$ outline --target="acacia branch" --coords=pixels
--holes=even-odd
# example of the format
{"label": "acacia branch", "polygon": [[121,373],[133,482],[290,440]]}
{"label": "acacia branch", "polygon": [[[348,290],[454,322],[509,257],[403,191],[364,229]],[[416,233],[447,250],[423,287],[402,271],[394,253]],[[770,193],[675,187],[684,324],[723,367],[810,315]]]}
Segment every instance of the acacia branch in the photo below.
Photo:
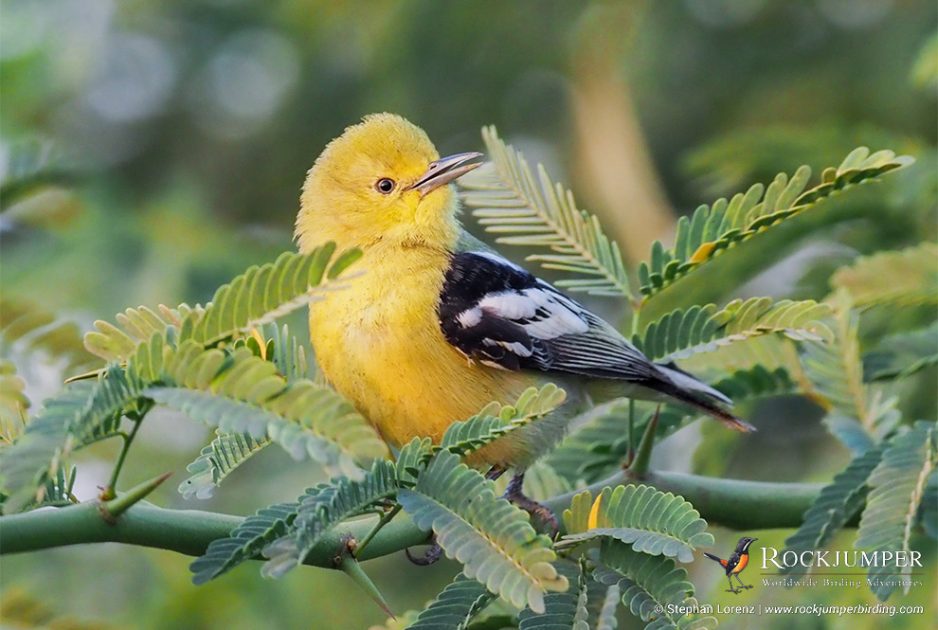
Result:
{"label": "acacia branch", "polygon": [[[163,549],[193,556],[202,555],[211,541],[224,537],[245,519],[237,516],[193,510],[168,509],[141,502],[128,509],[111,525],[102,518],[98,502],[93,501],[61,508],[46,508],[0,518],[0,554],[20,553],[77,544],[113,542]],[[721,479],[669,472],[649,472],[639,480],[631,479],[627,472],[620,472],[589,487],[595,495],[604,487],[639,481],[679,494],[691,502],[708,522],[746,531],[767,528],[788,528],[800,525],[804,511],[813,503],[823,484],[759,482]],[[420,530],[405,513],[401,513],[374,535],[357,559],[366,560],[387,555],[428,541],[428,533]],[[350,537],[360,541],[370,534],[376,518],[362,518],[345,523],[333,529],[305,560],[307,564],[336,569],[335,560],[343,555]],[[545,504],[558,514],[570,504],[573,492],[547,500]]]}

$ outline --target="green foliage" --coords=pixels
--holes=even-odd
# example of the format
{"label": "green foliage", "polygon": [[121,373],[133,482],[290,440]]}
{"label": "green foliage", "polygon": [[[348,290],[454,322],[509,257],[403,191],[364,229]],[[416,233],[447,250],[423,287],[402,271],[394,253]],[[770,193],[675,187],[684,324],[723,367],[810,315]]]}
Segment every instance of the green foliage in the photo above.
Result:
{"label": "green foliage", "polygon": [[822,320],[830,314],[828,307],[810,300],[800,301],[783,300],[775,303],[769,298],[751,298],[747,300],[734,300],[721,309],[712,304],[703,307],[693,306],[685,310],[677,310],[648,325],[642,337],[636,336],[632,341],[651,359],[664,362],[686,358],[695,354],[714,351],[721,347],[757,336],[778,333],[795,340],[821,341],[831,335]]}
{"label": "green foliage", "polygon": [[919,371],[938,364],[938,322],[932,322],[930,326],[913,331],[895,334],[884,337],[875,349],[863,355],[863,373],[866,381],[902,379],[912,375]]}
{"label": "green foliage", "polygon": [[0,173],[0,211],[5,211],[31,194],[45,186],[67,184],[73,181],[75,177],[74,169],[67,164],[60,152],[51,143],[34,140],[20,143],[10,148],[4,158]]}
{"label": "green foliage", "polygon": [[638,271],[641,292],[646,300],[692,270],[736,244],[754,237],[765,230],[813,207],[820,201],[845,188],[874,179],[883,174],[911,163],[912,159],[904,156],[896,157],[892,151],[879,151],[872,154],[863,146],[849,154],[838,167],[825,169],[817,186],[806,190],[811,174],[810,167],[802,166],[791,177],[780,173],[767,187],[756,183],[745,192],[737,194],[729,201],[721,199],[710,206],[699,206],[690,219],[682,217],[678,222],[674,248],[666,249],[658,240],[652,247],[650,260],[640,265]]}
{"label": "green foliage", "polygon": [[894,399],[883,399],[880,393],[871,390],[865,385],[857,329],[857,314],[852,310],[850,301],[843,292],[833,297],[834,313],[833,322],[834,334],[829,344],[806,344],[803,348],[803,364],[805,373],[812,386],[814,398],[829,412],[824,421],[829,430],[855,453],[862,453],[894,428],[899,418]]}
{"label": "green foliage", "polygon": [[589,630],[588,620],[590,612],[588,608],[589,598],[588,575],[584,560],[582,558],[578,566],[566,562],[557,564],[558,572],[562,574],[570,584],[570,588],[563,592],[548,593],[544,599],[545,609],[544,613],[536,613],[529,608],[522,610],[519,616],[519,630],[557,630],[562,629]]}
{"label": "green foliage", "polygon": [[221,575],[247,560],[260,557],[261,552],[266,546],[286,533],[287,529],[296,517],[298,504],[294,502],[276,504],[261,509],[232,530],[228,537],[215,540],[209,546],[204,555],[195,560],[190,566],[195,584],[202,584]]}
{"label": "green foliage", "polygon": [[439,544],[448,555],[463,564],[463,572],[516,606],[527,605],[538,614],[545,610],[544,596],[547,591],[564,591],[568,585],[566,579],[559,575],[551,562],[556,558],[549,539],[536,533],[526,514],[495,494],[491,483],[480,474],[461,463],[457,455],[444,451],[438,453],[419,477],[413,489],[400,489],[397,499],[419,527],[434,531]]}
{"label": "green foliage", "polygon": [[212,496],[215,488],[234,470],[270,443],[270,439],[264,438],[256,439],[248,433],[232,433],[216,432],[216,436],[208,445],[203,448],[198,458],[187,466],[186,470],[193,474],[181,483],[178,490],[186,498],[208,499]]}
{"label": "green foliage", "polygon": [[97,320],[94,324],[96,330],[85,334],[84,344],[88,351],[108,361],[122,361],[130,358],[141,344],[150,342],[154,335],[164,335],[169,328],[181,329],[183,322],[191,318],[201,317],[205,310],[198,306],[193,308],[183,304],[175,309],[160,305],[156,311],[144,306],[129,308],[116,315],[117,326],[102,320]]}
{"label": "green foliage", "polygon": [[167,367],[169,372],[164,385],[145,388],[145,395],[159,403],[175,408],[226,433],[247,433],[257,440],[267,438],[280,445],[297,459],[308,455],[334,474],[360,475],[359,465],[366,465],[374,459],[386,456],[386,447],[365,419],[345,400],[329,388],[304,379],[289,383],[278,373],[274,364],[255,356],[244,347],[226,356],[222,351],[213,349],[192,354],[182,349]]}
{"label": "green foliage", "polygon": [[441,441],[440,448],[462,455],[472,452],[546,415],[564,403],[567,394],[555,385],[549,383],[539,388],[532,387],[523,392],[514,405],[503,405],[496,401],[491,403],[478,413],[467,420],[455,422],[448,427]]}
{"label": "green foliage", "polygon": [[716,626],[716,619],[709,617],[698,617],[687,614],[667,612],[674,607],[695,608],[698,602],[693,598],[694,590],[693,584],[688,581],[686,570],[677,567],[672,559],[662,556],[653,556],[634,551],[630,545],[608,538],[601,545],[594,577],[601,583],[609,585],[616,584],[621,592],[621,601],[633,615],[648,623],[645,628],[655,630],[668,628],[693,629],[711,628]]}
{"label": "green foliage", "polygon": [[426,608],[421,611],[413,622],[406,627],[410,630],[464,630],[475,615],[479,612],[492,600],[492,596],[482,584],[461,574],[448,584]]}
{"label": "green foliage", "polygon": [[594,500],[590,491],[584,491],[575,496],[569,509],[564,511],[563,517],[568,534],[562,538],[564,542],[579,542],[599,537],[607,537],[631,544],[634,550],[645,554],[675,557],[681,562],[693,562],[693,551],[699,547],[713,545],[713,536],[706,531],[707,524],[689,502],[671,493],[665,493],[644,485],[607,487]]}
{"label": "green foliage", "polygon": [[80,370],[89,368],[93,359],[83,347],[79,327],[74,322],[61,319],[32,303],[13,300],[5,297],[0,302],[0,356],[7,357],[17,354],[45,353],[48,358],[63,362],[65,373],[71,375]]}
{"label": "green foliage", "polygon": [[482,135],[495,170],[488,177],[480,176],[460,180],[463,205],[473,209],[473,214],[490,234],[497,234],[496,243],[547,248],[552,253],[531,255],[526,259],[540,263],[544,268],[574,273],[589,278],[561,279],[558,286],[595,295],[605,295],[631,298],[628,277],[618,245],[606,236],[597,217],[577,208],[572,192],[551,180],[543,166],[538,165],[536,178],[521,154],[499,138],[494,127],[485,127]]}
{"label": "green foliage", "polygon": [[912,306],[922,304],[938,304],[938,270],[935,265],[938,255],[938,244],[927,242],[904,250],[891,252],[881,252],[868,257],[861,257],[852,266],[840,268],[831,278],[831,284],[835,289],[841,289],[849,295],[855,307],[862,308],[882,304],[891,304],[895,306]]}
{"label": "green foliage", "polygon": [[[846,468],[835,476],[832,482],[824,487],[813,504],[805,513],[803,522],[796,532],[786,539],[786,551],[798,552],[822,548],[828,544],[835,534],[860,512],[866,500],[868,490],[867,481],[874,468],[878,465],[882,457],[882,450],[875,447],[854,458]],[[797,565],[790,565],[782,569],[781,573],[790,573]]]}
{"label": "green foliage", "polygon": [[[867,504],[862,514],[855,548],[870,550],[909,552],[913,528],[929,476],[938,462],[938,425],[934,422],[920,421],[906,432],[895,437],[887,444],[880,461],[867,481],[870,488]],[[909,565],[897,572],[895,566],[870,566],[869,573],[872,591],[882,600],[886,600],[897,586],[896,577],[907,576],[912,571]],[[902,590],[908,594],[908,584]]]}
{"label": "green foliage", "polygon": [[195,340],[208,344],[273,321],[316,299],[316,293],[310,289],[320,286],[326,280],[334,280],[351,264],[361,256],[360,250],[349,250],[334,258],[335,244],[329,243],[318,248],[309,254],[284,252],[275,262],[252,267],[229,283],[219,288],[204,313],[193,326],[192,336]]}
{"label": "green foliage", "polygon": [[371,511],[380,504],[394,496],[398,486],[394,464],[384,459],[374,463],[371,469],[358,480],[340,478],[330,485],[322,485],[309,492],[300,500],[296,519],[288,532],[265,550],[265,556],[269,558],[263,569],[263,574],[272,577],[280,577],[293,568],[303,563],[309,553],[333,528],[349,518]]}
{"label": "green foliage", "polygon": [[12,443],[17,436],[21,433],[27,419],[27,411],[31,403],[24,393],[26,383],[17,373],[15,364],[5,359],[0,359],[0,445]]}

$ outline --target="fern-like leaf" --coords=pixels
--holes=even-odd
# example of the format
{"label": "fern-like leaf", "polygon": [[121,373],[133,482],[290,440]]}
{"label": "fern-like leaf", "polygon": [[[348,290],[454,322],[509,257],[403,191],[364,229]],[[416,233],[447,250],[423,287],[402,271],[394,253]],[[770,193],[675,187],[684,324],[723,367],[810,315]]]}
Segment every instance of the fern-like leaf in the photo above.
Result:
{"label": "fern-like leaf", "polygon": [[434,531],[438,542],[446,554],[463,564],[464,574],[482,583],[493,592],[519,607],[527,605],[537,613],[545,611],[544,596],[547,591],[564,591],[568,584],[552,565],[555,555],[548,538],[538,534],[530,524],[527,514],[496,495],[491,482],[461,462],[458,455],[442,450],[419,477],[413,490],[401,489],[398,494],[398,500],[420,528]]}
{"label": "fern-like leaf", "polygon": [[288,528],[296,517],[298,503],[291,502],[272,505],[261,509],[256,513],[248,517],[231,532],[228,537],[215,540],[210,543],[204,555],[196,559],[190,566],[195,584],[201,584],[215,578],[247,560],[254,558],[260,558],[262,549],[285,534]]}
{"label": "fern-like leaf", "polygon": [[181,483],[178,490],[187,500],[191,498],[206,499],[211,497],[216,487],[237,468],[271,442],[266,438],[256,439],[247,433],[229,433],[217,432],[216,437],[202,449],[198,458],[187,466],[186,470],[193,474]]}
{"label": "fern-like leaf", "polygon": [[28,415],[27,411],[31,403],[25,394],[25,383],[16,371],[16,366],[11,362],[5,359],[0,359],[0,447],[12,444],[24,430]]}
{"label": "fern-like leaf", "polygon": [[148,342],[157,334],[161,336],[171,327],[181,330],[184,320],[199,317],[204,310],[200,307],[193,307],[183,304],[174,309],[161,305],[155,310],[142,306],[135,308],[129,308],[116,315],[116,325],[102,320],[94,321],[95,331],[87,332],[84,338],[84,346],[89,352],[108,361],[123,361],[129,358],[142,343]]}
{"label": "fern-like leaf", "polygon": [[572,192],[551,180],[543,166],[537,166],[537,178],[533,175],[526,161],[518,151],[500,139],[494,127],[486,127],[481,131],[494,169],[479,169],[474,177],[460,179],[463,205],[473,209],[473,214],[489,233],[496,234],[498,243],[546,248],[550,253],[529,256],[527,260],[539,262],[544,268],[564,271],[588,277],[560,280],[557,284],[572,291],[631,298],[627,273],[617,244],[605,235],[597,217],[577,208]]}
{"label": "fern-like leaf", "polygon": [[474,451],[546,415],[564,403],[566,392],[549,382],[540,388],[531,387],[524,391],[514,405],[503,405],[497,402],[492,402],[471,418],[451,424],[442,438],[440,448],[463,455]]}
{"label": "fern-like leaf", "polygon": [[588,577],[583,559],[578,565],[568,562],[557,563],[558,572],[565,577],[571,586],[566,592],[549,592],[544,599],[545,609],[544,613],[536,613],[529,608],[522,610],[519,616],[519,630],[589,630],[589,600]]}
{"label": "fern-like leaf", "polygon": [[866,381],[872,381],[905,378],[931,366],[938,365],[938,322],[933,322],[930,326],[918,330],[886,336],[881,340],[876,349],[863,356],[863,373]]}
{"label": "fern-like leaf", "polygon": [[[785,542],[787,551],[799,553],[804,551],[823,548],[841,528],[855,516],[864,505],[867,495],[867,480],[881,459],[882,451],[874,447],[853,459],[846,469],[836,475],[830,484],[824,487],[810,508],[805,512],[802,524]],[[787,565],[780,572],[784,574],[790,573],[796,565]]]}
{"label": "fern-like leaf", "polygon": [[311,551],[334,527],[351,517],[365,513],[393,496],[397,490],[396,469],[393,463],[380,459],[374,463],[370,471],[357,480],[340,478],[327,485],[321,485],[313,492],[308,491],[300,502],[295,522],[287,534],[267,547],[263,553],[269,558],[262,571],[265,576],[279,577],[303,562]]}
{"label": "fern-like leaf", "polygon": [[478,582],[461,574],[456,577],[454,581],[447,585],[429,605],[421,611],[413,623],[407,626],[408,630],[464,630],[475,615],[479,613],[493,598],[486,588]]}
{"label": "fern-like leaf", "polygon": [[828,344],[805,344],[802,348],[802,361],[805,374],[812,386],[812,398],[826,409],[828,414],[824,421],[829,430],[856,454],[862,453],[894,428],[899,418],[895,406],[895,399],[883,399],[879,393],[872,391],[865,385],[859,345],[857,316],[847,295],[841,291],[830,299],[835,311],[832,321],[834,333]]}
{"label": "fern-like leaf", "polygon": [[246,348],[237,349],[229,356],[217,349],[202,351],[191,341],[180,347],[170,365],[155,365],[154,353],[139,353],[132,364],[150,363],[149,371],[162,370],[169,385],[148,387],[144,394],[158,402],[177,409],[226,433],[248,433],[255,439],[268,438],[281,446],[297,459],[309,455],[332,473],[361,477],[360,466],[387,455],[387,447],[367,421],[343,398],[331,389],[304,379],[288,383],[277,371],[273,364],[255,356]]}
{"label": "fern-like leaf", "polygon": [[621,600],[631,614],[649,624],[645,627],[657,630],[667,629],[712,628],[717,625],[716,619],[669,611],[687,610],[699,607],[694,595],[694,585],[688,581],[686,570],[677,567],[672,559],[661,556],[653,556],[635,551],[631,546],[616,540],[608,539],[602,542],[598,555],[599,566],[594,570],[594,578],[602,584],[618,586],[621,592]]}
{"label": "fern-like leaf", "polygon": [[80,331],[77,324],[57,317],[51,313],[33,304],[4,298],[0,302],[0,356],[25,355],[39,351],[43,352],[52,359],[63,361],[66,374],[71,374],[90,367],[94,359],[83,347]]}
{"label": "fern-like leaf", "polygon": [[923,243],[900,251],[880,252],[868,257],[862,257],[849,266],[840,268],[831,278],[831,284],[836,289],[843,289],[850,295],[855,306],[861,308],[882,304],[901,306],[938,303],[938,271],[934,262],[938,259],[938,243]]}
{"label": "fern-like leaf", "polygon": [[563,543],[576,543],[599,537],[609,537],[632,545],[635,550],[646,554],[675,557],[682,562],[692,562],[695,548],[713,545],[713,536],[706,531],[707,524],[688,501],[671,493],[664,493],[646,485],[606,487],[594,500],[588,490],[576,495],[563,516],[568,534],[563,537]]}
{"label": "fern-like leaf", "polygon": [[848,187],[874,179],[883,174],[911,163],[912,159],[905,156],[896,156],[890,151],[879,151],[872,154],[862,146],[850,153],[838,167],[824,170],[819,185],[806,190],[811,173],[810,168],[802,165],[791,177],[780,173],[768,187],[756,183],[745,193],[736,194],[730,201],[722,198],[710,206],[701,205],[690,218],[683,217],[678,221],[674,247],[667,250],[659,241],[653,244],[650,260],[640,265],[638,271],[641,292],[647,299],[702,264],[740,242],[751,239],[766,229],[813,207],[821,200]]}
{"label": "fern-like leaf", "polygon": [[[882,458],[868,479],[870,490],[866,507],[862,514],[857,538],[853,546],[859,549],[904,552],[908,555],[913,527],[928,479],[938,460],[938,424],[924,421],[915,424],[910,430],[891,439],[884,449]],[[900,579],[911,572],[911,563],[897,572],[895,566],[873,566],[868,569],[872,591],[882,600],[886,600],[899,584]],[[908,593],[909,587],[905,581],[902,592]]]}
{"label": "fern-like leaf", "polygon": [[261,326],[287,314],[315,299],[316,294],[312,289],[320,286],[326,280],[334,280],[352,263],[361,256],[360,250],[349,250],[334,258],[335,243],[328,243],[307,254],[286,252],[280,255],[275,262],[253,267],[218,289],[204,313],[194,324],[192,338],[205,344],[209,344],[247,330]]}
{"label": "fern-like leaf", "polygon": [[734,300],[721,309],[712,304],[702,307],[694,306],[684,310],[676,310],[649,324],[641,337],[636,336],[632,341],[650,358],[657,361],[668,361],[686,358],[695,354],[714,351],[723,346],[765,334],[781,334],[791,339],[820,341],[829,338],[831,333],[822,320],[830,315],[829,306],[809,300],[800,301],[782,300],[774,303],[770,298],[751,298],[747,300]]}

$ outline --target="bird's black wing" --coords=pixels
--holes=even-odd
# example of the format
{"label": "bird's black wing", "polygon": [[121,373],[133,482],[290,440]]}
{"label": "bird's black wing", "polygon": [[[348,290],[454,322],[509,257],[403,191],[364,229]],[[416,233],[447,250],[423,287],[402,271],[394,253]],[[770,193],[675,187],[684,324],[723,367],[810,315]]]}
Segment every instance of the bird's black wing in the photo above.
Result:
{"label": "bird's black wing", "polygon": [[662,371],[608,324],[573,300],[525,270],[494,254],[486,252],[466,252],[453,255],[443,286],[438,307],[440,326],[447,340],[467,356],[488,365],[510,370],[527,369],[630,381],[640,383],[662,379]]}

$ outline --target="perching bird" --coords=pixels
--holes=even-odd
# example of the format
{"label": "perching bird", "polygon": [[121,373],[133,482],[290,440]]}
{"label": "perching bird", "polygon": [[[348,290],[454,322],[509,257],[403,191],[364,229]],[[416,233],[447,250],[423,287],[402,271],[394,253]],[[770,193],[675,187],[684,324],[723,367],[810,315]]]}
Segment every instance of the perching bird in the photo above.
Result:
{"label": "perching bird", "polygon": [[397,115],[376,114],[349,128],[326,147],[307,175],[295,228],[300,250],[306,252],[329,240],[340,248],[359,247],[365,252],[343,289],[325,294],[310,306],[310,332],[318,364],[328,381],[363,413],[389,443],[398,447],[418,435],[439,440],[450,423],[470,417],[490,401],[513,402],[528,387],[552,381],[568,390],[568,400],[558,411],[481,449],[469,459],[475,465],[490,465],[496,472],[511,468],[517,472],[506,496],[530,511],[538,507],[520,493],[524,469],[562,437],[567,421],[587,402],[583,387],[589,381],[603,382],[613,395],[676,401],[706,412],[737,430],[753,429],[724,409],[732,403],[726,396],[672,365],[654,364],[610,325],[555,288],[465,235],[456,217],[458,203],[450,182],[479,166],[479,153],[464,153],[441,158],[423,130]]}
{"label": "perching bird", "polygon": [[[728,592],[739,593],[743,589],[748,589],[753,587],[743,583],[738,575],[744,570],[748,564],[749,558],[749,550],[751,543],[759,539],[748,537],[741,537],[738,542],[735,550],[729,559],[722,559],[711,553],[703,552],[706,557],[717,562],[724,568],[729,584]],[[735,587],[732,581],[734,576],[739,583],[739,588]]]}

